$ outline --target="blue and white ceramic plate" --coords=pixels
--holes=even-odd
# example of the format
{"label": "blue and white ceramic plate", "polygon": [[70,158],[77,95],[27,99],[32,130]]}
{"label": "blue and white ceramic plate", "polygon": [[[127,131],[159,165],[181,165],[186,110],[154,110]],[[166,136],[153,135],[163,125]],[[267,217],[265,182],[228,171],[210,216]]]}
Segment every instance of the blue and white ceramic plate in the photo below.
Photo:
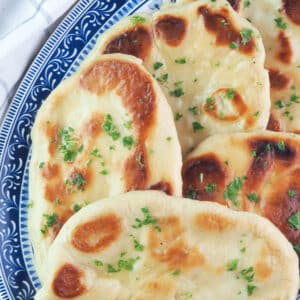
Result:
{"label": "blue and white ceramic plate", "polygon": [[138,11],[152,11],[158,9],[161,4],[162,0],[81,0],[72,10],[52,35],[35,59],[24,78],[14,98],[4,121],[0,134],[0,279],[0,298],[4,300],[10,299],[23,300],[33,299],[36,289],[41,286],[33,265],[32,250],[28,237],[27,226],[28,184],[28,167],[31,147],[30,132],[37,112],[42,102],[63,78],[73,73],[83,59],[92,48],[98,36],[123,17]]}
{"label": "blue and white ceramic plate", "polygon": [[67,76],[73,73],[83,59],[92,48],[98,36],[123,17],[139,11],[149,12],[158,9],[161,4],[162,0],[81,0],[70,12],[64,20],[58,27],[38,54],[25,76],[12,102],[1,129],[0,136],[0,298],[4,300],[10,299],[23,300],[33,299],[36,290],[41,286],[33,265],[32,252],[27,230],[28,180],[28,168],[31,148],[30,131],[37,112],[42,102],[57,85]]}

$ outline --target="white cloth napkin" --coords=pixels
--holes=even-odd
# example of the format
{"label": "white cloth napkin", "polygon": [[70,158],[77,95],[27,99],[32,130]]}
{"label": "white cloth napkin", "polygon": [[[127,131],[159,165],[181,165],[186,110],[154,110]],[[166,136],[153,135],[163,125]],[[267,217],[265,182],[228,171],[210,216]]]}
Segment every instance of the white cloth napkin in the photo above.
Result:
{"label": "white cloth napkin", "polygon": [[24,73],[31,63],[38,51],[64,15],[77,0],[0,0],[0,123],[9,104]]}

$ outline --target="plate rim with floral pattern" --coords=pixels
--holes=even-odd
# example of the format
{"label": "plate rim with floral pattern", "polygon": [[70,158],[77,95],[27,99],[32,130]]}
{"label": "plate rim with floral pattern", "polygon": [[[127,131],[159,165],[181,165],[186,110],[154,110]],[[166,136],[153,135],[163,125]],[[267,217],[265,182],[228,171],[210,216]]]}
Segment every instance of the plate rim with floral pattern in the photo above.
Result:
{"label": "plate rim with floral pattern", "polygon": [[40,283],[34,268],[32,250],[27,231],[27,213],[30,202],[28,198],[28,169],[31,152],[30,132],[37,111],[43,101],[61,80],[73,73],[92,48],[99,35],[125,16],[137,11],[150,12],[158,9],[161,4],[162,0],[80,0],[70,11],[41,49],[24,76],[6,114],[0,130],[0,253],[0,298],[4,300],[12,299],[23,300],[33,299],[36,289],[40,287]]}

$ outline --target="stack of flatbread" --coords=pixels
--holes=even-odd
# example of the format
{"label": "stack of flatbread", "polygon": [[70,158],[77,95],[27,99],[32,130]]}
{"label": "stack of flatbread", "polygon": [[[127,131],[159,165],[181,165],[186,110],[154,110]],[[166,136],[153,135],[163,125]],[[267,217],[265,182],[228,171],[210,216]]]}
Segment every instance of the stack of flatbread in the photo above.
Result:
{"label": "stack of flatbread", "polygon": [[130,299],[134,300],[167,299],[232,299],[295,300],[299,283],[300,223],[300,135],[299,107],[300,101],[300,4],[293,0],[246,0],[240,1],[210,0],[168,2],[152,15],[136,15],[125,18],[101,35],[94,48],[82,63],[78,71],[59,85],[42,104],[32,130],[32,157],[30,165],[30,198],[28,227],[34,251],[35,264],[42,286],[35,299]]}

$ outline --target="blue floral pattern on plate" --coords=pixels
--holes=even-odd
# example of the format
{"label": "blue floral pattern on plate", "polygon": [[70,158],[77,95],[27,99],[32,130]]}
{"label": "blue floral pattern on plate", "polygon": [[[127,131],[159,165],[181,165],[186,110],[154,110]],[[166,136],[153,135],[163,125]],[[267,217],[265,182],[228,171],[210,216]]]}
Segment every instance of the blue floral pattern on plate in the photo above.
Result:
{"label": "blue floral pattern on plate", "polygon": [[27,227],[28,193],[28,169],[31,145],[30,132],[36,113],[42,102],[63,78],[74,72],[82,60],[92,48],[98,36],[124,16],[131,14],[138,10],[148,12],[158,9],[162,3],[162,0],[81,0],[71,11],[52,35],[39,53],[26,74],[11,104],[1,129],[0,136],[0,241],[0,297],[4,300],[12,299],[21,300],[33,299],[36,290],[41,285],[33,267],[32,250],[28,236]]}

